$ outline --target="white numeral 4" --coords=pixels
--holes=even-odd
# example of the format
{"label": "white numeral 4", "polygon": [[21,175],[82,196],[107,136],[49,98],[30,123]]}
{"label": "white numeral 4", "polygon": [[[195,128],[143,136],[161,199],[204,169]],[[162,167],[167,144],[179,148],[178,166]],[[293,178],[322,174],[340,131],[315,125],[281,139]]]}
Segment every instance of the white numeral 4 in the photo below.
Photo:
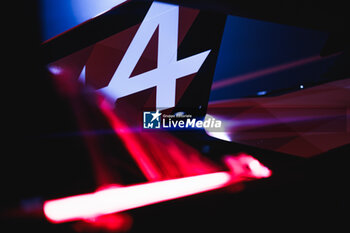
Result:
{"label": "white numeral 4", "polygon": [[[170,108],[175,106],[176,85],[176,79],[198,72],[200,68],[210,52],[210,50],[200,53],[178,61],[177,58],[178,33],[179,13],[179,7],[174,5],[163,3],[154,2],[151,6],[133,39],[120,64],[114,74],[109,84],[105,87],[99,90],[113,100],[151,88],[156,86],[156,105],[157,109],[163,109]],[[157,68],[138,75],[131,78],[130,77],[149,41],[157,28],[159,27],[158,51],[157,64]],[[82,71],[85,73],[85,66]]]}

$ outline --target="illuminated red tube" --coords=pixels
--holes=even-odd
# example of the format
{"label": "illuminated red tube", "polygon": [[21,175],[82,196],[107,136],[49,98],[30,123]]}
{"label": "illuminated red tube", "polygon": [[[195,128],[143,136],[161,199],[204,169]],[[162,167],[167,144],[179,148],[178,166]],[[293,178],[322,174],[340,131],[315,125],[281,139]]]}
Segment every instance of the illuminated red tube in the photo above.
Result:
{"label": "illuminated red tube", "polygon": [[47,201],[44,204],[44,212],[46,217],[51,221],[57,223],[69,221],[87,219],[97,217],[102,215],[114,213],[148,205],[208,191],[223,187],[231,183],[232,179],[232,175],[228,172],[217,172],[208,174],[168,180],[135,185],[111,188],[93,193],[74,196],[55,200]]}

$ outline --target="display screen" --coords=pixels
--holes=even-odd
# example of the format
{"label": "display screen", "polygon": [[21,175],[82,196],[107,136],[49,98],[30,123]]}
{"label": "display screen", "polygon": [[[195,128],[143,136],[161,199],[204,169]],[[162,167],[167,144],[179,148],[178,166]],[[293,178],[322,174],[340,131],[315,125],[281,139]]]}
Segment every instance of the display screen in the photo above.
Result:
{"label": "display screen", "polygon": [[140,0],[118,1],[66,0],[58,1],[42,0],[23,3],[24,9],[17,7],[11,33],[5,34],[11,41],[5,44],[11,51],[3,57],[14,64],[4,66],[8,71],[3,86],[9,93],[4,100],[10,107],[3,107],[4,123],[10,130],[5,130],[1,174],[3,185],[0,213],[1,226],[14,232],[36,231],[77,233],[88,232],[258,232],[296,227],[298,232],[307,226],[314,230],[330,227],[334,233],[344,231],[348,225],[344,214],[349,208],[347,159],[350,151],[350,75],[348,8],[333,1],[326,4],[309,1],[266,1],[162,0],[158,1]]}

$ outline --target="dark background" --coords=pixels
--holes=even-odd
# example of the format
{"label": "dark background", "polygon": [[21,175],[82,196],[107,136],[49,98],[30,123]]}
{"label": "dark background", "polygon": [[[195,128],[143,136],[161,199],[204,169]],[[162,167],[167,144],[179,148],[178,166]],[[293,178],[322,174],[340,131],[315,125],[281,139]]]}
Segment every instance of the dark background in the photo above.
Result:
{"label": "dark background", "polygon": [[[47,232],[74,232],[70,224],[52,225],[39,216],[22,214],[15,211],[25,204],[52,198],[56,195],[68,195],[92,191],[95,186],[87,150],[80,136],[58,137],[51,136],[78,131],[77,123],[67,99],[58,94],[44,68],[45,61],[41,53],[41,40],[38,4],[33,1],[25,1],[8,9],[15,9],[6,16],[3,49],[4,53],[2,94],[4,95],[2,108],[3,138],[1,158],[1,227],[8,232],[42,231]],[[274,171],[274,176],[270,179],[251,182],[244,191],[235,194],[219,191],[172,201],[130,211],[134,219],[133,232],[166,232],[170,231],[185,232],[209,231],[214,232],[250,232],[254,230],[277,230],[281,232],[290,229],[300,232],[327,229],[332,232],[348,232],[349,194],[346,190],[349,182],[348,167],[349,146],[338,148],[311,159],[303,159],[228,143],[223,143],[209,138],[207,142],[211,149],[209,154],[214,160],[226,153],[244,150],[255,156]],[[334,9],[343,9],[329,3]],[[336,32],[342,34],[342,29]]]}

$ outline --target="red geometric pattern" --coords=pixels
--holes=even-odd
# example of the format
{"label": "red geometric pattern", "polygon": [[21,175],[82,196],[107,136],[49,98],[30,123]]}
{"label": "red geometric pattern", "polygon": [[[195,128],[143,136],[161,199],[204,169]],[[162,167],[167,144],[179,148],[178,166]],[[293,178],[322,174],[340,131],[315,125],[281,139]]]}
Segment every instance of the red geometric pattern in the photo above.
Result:
{"label": "red geometric pattern", "polygon": [[[48,67],[52,72],[54,76],[60,79],[68,79],[72,81],[77,81],[85,65],[86,66],[85,81],[88,86],[99,89],[107,86],[112,78],[140,25],[138,24],[98,42],[97,43],[51,63]],[[158,28],[154,33],[133,71],[130,78],[153,69],[157,68],[158,42]],[[188,32],[199,13],[199,10],[180,7],[179,12],[178,45],[180,45]],[[153,105],[141,106],[144,107],[155,107],[155,88],[151,88],[150,90],[141,91],[145,93],[138,93],[118,99],[116,104],[120,101],[124,102],[132,98],[137,98],[141,94],[143,99],[139,99],[139,102],[143,102],[144,98]],[[180,78],[177,82],[176,89],[176,102],[180,99],[184,92],[195,76],[195,74]],[[122,100],[126,98],[127,100]]]}
{"label": "red geometric pattern", "polygon": [[266,149],[304,157],[310,157],[327,151],[334,148],[350,143],[350,79],[336,81],[274,97],[249,98],[209,103],[208,110],[208,114],[224,121],[225,131],[231,140],[235,142]]}

